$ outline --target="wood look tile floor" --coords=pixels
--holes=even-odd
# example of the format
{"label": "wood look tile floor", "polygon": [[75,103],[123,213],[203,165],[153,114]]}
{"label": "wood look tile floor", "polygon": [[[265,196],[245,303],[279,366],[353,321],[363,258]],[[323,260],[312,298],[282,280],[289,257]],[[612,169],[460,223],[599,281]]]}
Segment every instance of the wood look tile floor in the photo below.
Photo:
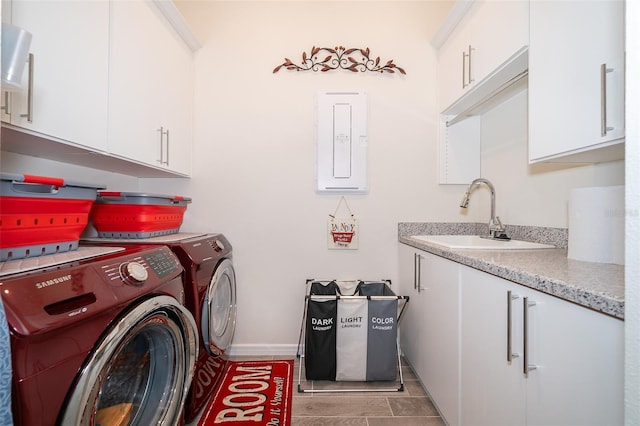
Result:
{"label": "wood look tile floor", "polygon": [[[292,415],[292,426],[396,426],[437,426],[445,424],[409,366],[403,363],[402,368],[404,383],[404,391],[382,392],[342,392],[302,393],[298,392],[298,373],[300,366],[300,358],[295,358]],[[399,383],[343,382],[306,381],[303,369],[300,383],[302,389],[351,389],[378,387],[397,389]]]}

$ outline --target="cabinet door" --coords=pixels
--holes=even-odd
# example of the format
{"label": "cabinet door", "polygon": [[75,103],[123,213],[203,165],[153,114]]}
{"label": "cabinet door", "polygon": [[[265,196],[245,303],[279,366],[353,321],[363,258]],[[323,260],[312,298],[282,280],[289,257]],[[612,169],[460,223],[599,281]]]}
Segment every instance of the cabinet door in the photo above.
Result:
{"label": "cabinet door", "polygon": [[460,23],[441,48],[438,53],[437,75],[438,85],[438,104],[441,112],[447,108],[464,94],[469,84],[467,56],[469,48],[470,38],[468,28],[464,24],[469,18],[468,14]]}
{"label": "cabinet door", "polygon": [[[461,267],[461,343],[462,425],[586,425],[623,424],[623,325],[621,321],[542,293],[467,267]],[[507,362],[508,323],[511,324],[512,353],[519,355]],[[509,301],[512,309],[511,322],[508,315]],[[530,370],[524,371],[525,358]],[[507,291],[511,291],[512,299],[507,299]],[[527,318],[525,331],[525,313]]]}
{"label": "cabinet door", "polygon": [[531,39],[529,57],[529,160],[533,162],[550,159],[622,142],[624,137],[624,33],[623,0],[605,1],[582,1],[560,2],[532,1],[530,11]]}
{"label": "cabinet door", "polygon": [[424,384],[425,364],[424,352],[422,350],[425,340],[423,336],[422,329],[424,323],[425,309],[425,300],[424,293],[418,292],[419,266],[419,251],[400,243],[399,252],[399,265],[400,283],[399,287],[401,294],[410,296],[410,302],[404,312],[404,316],[400,326],[400,339],[402,351],[405,357]]}
{"label": "cabinet door", "polygon": [[164,158],[165,166],[170,169],[187,175],[191,173],[192,151],[192,128],[194,91],[193,86],[194,76],[192,51],[186,46],[184,42],[174,30],[163,32],[164,37],[157,41],[164,46],[160,66],[164,73],[163,89],[160,93],[164,96],[161,121],[169,131],[168,139],[164,141],[165,145],[166,158]]}
{"label": "cabinet door", "polygon": [[529,45],[529,0],[494,1],[479,1],[475,8],[471,10],[471,16],[469,33],[471,38],[469,42],[472,48],[470,56],[469,77],[473,84],[480,82],[501,65],[507,61],[524,46]]}
{"label": "cabinet door", "polygon": [[528,44],[529,34],[529,0],[503,1],[493,1],[477,0],[439,51],[438,64],[439,104],[442,112],[508,60],[522,48]]}
{"label": "cabinet door", "polygon": [[[516,285],[471,268],[461,266],[461,425],[508,425],[513,426],[525,424],[525,383],[523,379],[522,354],[522,301],[524,295]],[[516,355],[510,362],[507,358],[509,333],[511,333],[511,353]],[[514,300],[508,299],[509,290]],[[507,314],[511,308],[511,317]]]}
{"label": "cabinet door", "polygon": [[401,328],[401,343],[404,354],[425,387],[440,412],[450,425],[458,424],[459,410],[459,389],[458,385],[459,359],[458,343],[459,325],[458,303],[459,291],[458,264],[421,250],[414,249],[406,245],[401,245],[399,265],[402,291],[411,297]]}
{"label": "cabinet door", "polygon": [[530,295],[530,300],[536,303],[529,308],[530,325],[530,364],[536,365],[536,369],[529,372],[527,379],[527,423],[533,425],[622,425],[624,409],[624,326],[622,321],[533,290]]}
{"label": "cabinet door", "polygon": [[420,295],[424,300],[424,321],[421,325],[421,332],[423,355],[425,363],[423,381],[431,397],[448,424],[455,425],[459,424],[459,283],[459,264],[429,253],[421,252],[421,291]]}
{"label": "cabinet door", "polygon": [[22,91],[11,95],[11,116],[7,119],[16,126],[79,145],[106,151],[107,141],[108,48],[109,38],[109,0],[81,1],[52,1],[14,0],[11,5],[11,22],[32,33],[31,51],[33,58],[32,102],[30,113],[28,100],[29,70],[25,66]]}
{"label": "cabinet door", "polygon": [[109,151],[113,154],[161,168],[165,168],[186,174],[190,173],[191,151],[191,101],[193,93],[190,87],[192,79],[190,54],[186,54],[187,46],[179,46],[180,41],[155,6],[143,1],[112,2],[112,17],[109,112]]}

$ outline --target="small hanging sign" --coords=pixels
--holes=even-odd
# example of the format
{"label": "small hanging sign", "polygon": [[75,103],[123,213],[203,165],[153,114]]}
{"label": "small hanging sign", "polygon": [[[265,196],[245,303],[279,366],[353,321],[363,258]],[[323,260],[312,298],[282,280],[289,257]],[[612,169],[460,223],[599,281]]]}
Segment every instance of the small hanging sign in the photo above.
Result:
{"label": "small hanging sign", "polygon": [[[328,225],[328,237],[327,241],[328,249],[358,249],[358,238],[359,236],[357,220],[351,211],[347,202],[344,196],[342,196],[339,201],[335,211],[333,215],[329,214]],[[346,217],[338,217],[337,214],[343,201],[350,215]]]}

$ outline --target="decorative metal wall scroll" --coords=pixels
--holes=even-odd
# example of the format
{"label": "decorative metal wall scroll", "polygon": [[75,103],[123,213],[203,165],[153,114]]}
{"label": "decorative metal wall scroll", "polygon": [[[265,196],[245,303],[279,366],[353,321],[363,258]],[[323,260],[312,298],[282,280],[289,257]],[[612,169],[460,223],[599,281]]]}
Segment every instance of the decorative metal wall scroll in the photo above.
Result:
{"label": "decorative metal wall scroll", "polygon": [[291,71],[318,71],[325,72],[333,70],[342,69],[354,72],[364,72],[369,71],[383,73],[394,73],[397,71],[402,74],[406,74],[405,70],[393,63],[393,60],[389,60],[383,65],[379,56],[374,59],[371,58],[370,51],[368,47],[364,49],[350,48],[349,49],[339,46],[333,49],[329,48],[321,48],[313,46],[309,54],[303,51],[301,65],[294,64],[289,58],[285,58],[285,62],[275,68],[272,73],[278,72],[283,67]]}

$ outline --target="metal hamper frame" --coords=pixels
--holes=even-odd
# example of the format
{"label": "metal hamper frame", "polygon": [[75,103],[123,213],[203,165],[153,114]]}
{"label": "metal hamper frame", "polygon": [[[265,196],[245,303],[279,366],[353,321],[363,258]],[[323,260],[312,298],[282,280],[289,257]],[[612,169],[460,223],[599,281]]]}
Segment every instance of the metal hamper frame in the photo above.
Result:
{"label": "metal hamper frame", "polygon": [[[355,280],[329,280],[307,279],[305,284],[307,288],[306,291],[304,308],[298,344],[297,357],[301,359],[298,374],[298,393],[305,393],[351,392],[397,392],[404,391],[404,382],[401,365],[401,354],[399,340],[400,335],[399,330],[399,325],[405,309],[409,301],[410,296],[358,296],[328,295],[309,295],[311,282],[329,283],[333,281],[354,283],[365,282],[383,282],[390,286],[392,280],[386,279],[373,281]],[[402,306],[398,308],[397,323],[396,349],[398,366],[399,382],[399,387],[385,387],[355,388],[351,389],[341,388],[306,389],[302,387],[302,380],[303,360],[305,357],[305,349],[306,327],[308,304],[308,300],[324,300],[352,299],[355,298],[365,298],[369,300],[384,300],[397,299],[399,304],[402,303]]]}

